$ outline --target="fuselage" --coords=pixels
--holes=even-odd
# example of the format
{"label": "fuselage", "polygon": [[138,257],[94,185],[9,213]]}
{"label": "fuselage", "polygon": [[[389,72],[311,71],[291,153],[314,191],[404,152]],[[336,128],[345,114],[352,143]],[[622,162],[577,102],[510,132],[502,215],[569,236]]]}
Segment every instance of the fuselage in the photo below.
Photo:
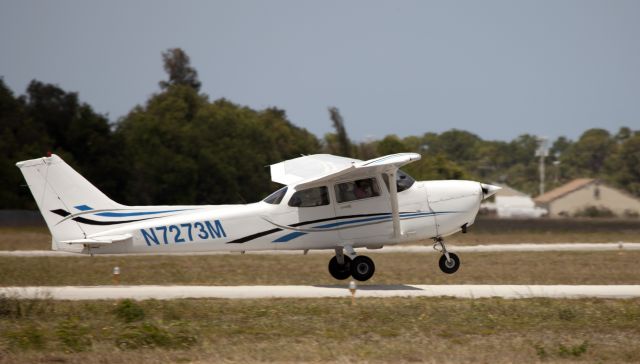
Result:
{"label": "fuselage", "polygon": [[[484,195],[482,186],[479,182],[452,180],[415,182],[398,193],[401,235],[394,237],[388,184],[382,175],[366,176],[370,180],[367,188],[376,192],[364,197],[345,198],[344,193],[352,193],[341,188],[349,182],[336,182],[304,187],[309,193],[289,186],[280,190],[275,202],[273,198],[255,203],[238,205],[129,207],[123,212],[97,212],[85,211],[82,216],[87,220],[113,221],[126,220],[131,222],[113,225],[113,229],[104,230],[87,237],[128,236],[128,238],[114,243],[78,246],[73,251],[96,254],[139,253],[161,253],[223,251],[298,250],[332,249],[345,246],[377,248],[387,245],[406,243],[450,235],[473,223]],[[320,191],[322,197],[314,197],[314,191]],[[312,202],[305,205],[305,198]]]}

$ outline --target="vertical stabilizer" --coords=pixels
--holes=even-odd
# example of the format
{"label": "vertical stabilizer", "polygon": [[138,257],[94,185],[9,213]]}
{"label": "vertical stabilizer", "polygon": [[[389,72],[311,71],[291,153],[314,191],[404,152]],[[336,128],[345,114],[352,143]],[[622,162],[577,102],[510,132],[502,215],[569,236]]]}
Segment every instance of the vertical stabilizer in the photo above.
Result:
{"label": "vertical stabilizer", "polygon": [[84,224],[79,224],[77,220],[82,218],[75,216],[85,210],[117,209],[124,207],[110,199],[56,155],[52,156],[19,162],[16,164],[23,174],[27,184],[31,191],[53,237],[52,248],[57,249],[70,250],[68,246],[60,246],[59,241],[82,239],[91,234],[106,230],[108,226]]}

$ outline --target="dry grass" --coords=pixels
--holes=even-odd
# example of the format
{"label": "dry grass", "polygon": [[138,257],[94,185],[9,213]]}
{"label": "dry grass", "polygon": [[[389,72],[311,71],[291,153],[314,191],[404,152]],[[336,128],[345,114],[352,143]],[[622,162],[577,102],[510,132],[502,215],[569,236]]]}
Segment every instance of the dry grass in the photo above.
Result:
{"label": "dry grass", "polygon": [[51,235],[46,227],[0,227],[0,250],[51,250]]}
{"label": "dry grass", "polygon": [[558,362],[639,362],[640,355],[640,300],[549,300],[543,299],[511,300],[491,299],[469,300],[442,298],[394,298],[390,299],[360,299],[355,307],[346,299],[197,300],[151,301],[119,304],[113,301],[83,302],[64,302],[44,301],[37,303],[7,300],[0,318],[0,362],[10,363],[23,362],[101,363],[126,362],[162,363],[167,362],[259,362],[269,361],[290,362],[465,362],[505,363]]}
{"label": "dry grass", "polygon": [[[192,284],[213,285],[284,284],[334,284],[338,283],[326,272],[330,254],[296,255],[247,255],[178,256],[48,257],[0,257],[0,286],[47,285],[90,285],[111,284],[111,274],[113,266],[121,267],[121,284]],[[460,270],[452,275],[442,274],[437,266],[438,254],[408,254],[402,253],[368,254],[376,262],[376,273],[368,284],[460,284],[472,283],[493,284],[640,284],[640,251],[622,251],[618,252],[537,252],[515,253],[477,253],[461,254],[462,265]]]}
{"label": "dry grass", "polygon": [[[626,242],[640,242],[640,232],[631,231],[591,232],[567,231],[563,232],[559,231],[517,232],[504,232],[500,233],[478,232],[470,232],[466,234],[456,234],[449,237],[446,240],[448,244],[459,245],[503,244],[532,243],[595,243]],[[433,241],[424,241],[423,244],[431,245]]]}

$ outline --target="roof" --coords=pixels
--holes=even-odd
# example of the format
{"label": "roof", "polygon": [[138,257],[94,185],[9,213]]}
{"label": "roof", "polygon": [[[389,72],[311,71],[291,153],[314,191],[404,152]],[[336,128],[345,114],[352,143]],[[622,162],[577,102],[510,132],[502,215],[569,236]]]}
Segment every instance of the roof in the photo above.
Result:
{"label": "roof", "polygon": [[578,178],[580,179],[575,179],[561,186],[547,192],[535,198],[534,201],[538,203],[549,203],[567,194],[582,188],[590,184],[595,181],[595,179],[589,178]]}

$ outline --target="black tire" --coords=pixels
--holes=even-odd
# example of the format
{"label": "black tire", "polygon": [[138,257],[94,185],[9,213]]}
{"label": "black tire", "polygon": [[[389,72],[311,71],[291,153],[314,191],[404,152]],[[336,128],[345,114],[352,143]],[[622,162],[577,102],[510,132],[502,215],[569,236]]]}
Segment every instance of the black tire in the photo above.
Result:
{"label": "black tire", "polygon": [[443,254],[440,259],[439,262],[439,266],[442,271],[443,272],[447,274],[452,274],[456,272],[459,268],[460,266],[460,260],[457,255],[453,253],[449,253],[449,258],[450,256],[451,261],[448,263],[445,255]]}
{"label": "black tire", "polygon": [[375,271],[375,265],[373,261],[369,257],[365,256],[356,256],[351,263],[351,276],[355,279],[359,281],[366,281],[372,277]]}
{"label": "black tire", "polygon": [[328,266],[329,272],[335,279],[341,280],[345,280],[351,276],[351,260],[348,256],[344,256],[344,264],[342,265],[338,264],[337,257],[335,256],[331,258]]}

